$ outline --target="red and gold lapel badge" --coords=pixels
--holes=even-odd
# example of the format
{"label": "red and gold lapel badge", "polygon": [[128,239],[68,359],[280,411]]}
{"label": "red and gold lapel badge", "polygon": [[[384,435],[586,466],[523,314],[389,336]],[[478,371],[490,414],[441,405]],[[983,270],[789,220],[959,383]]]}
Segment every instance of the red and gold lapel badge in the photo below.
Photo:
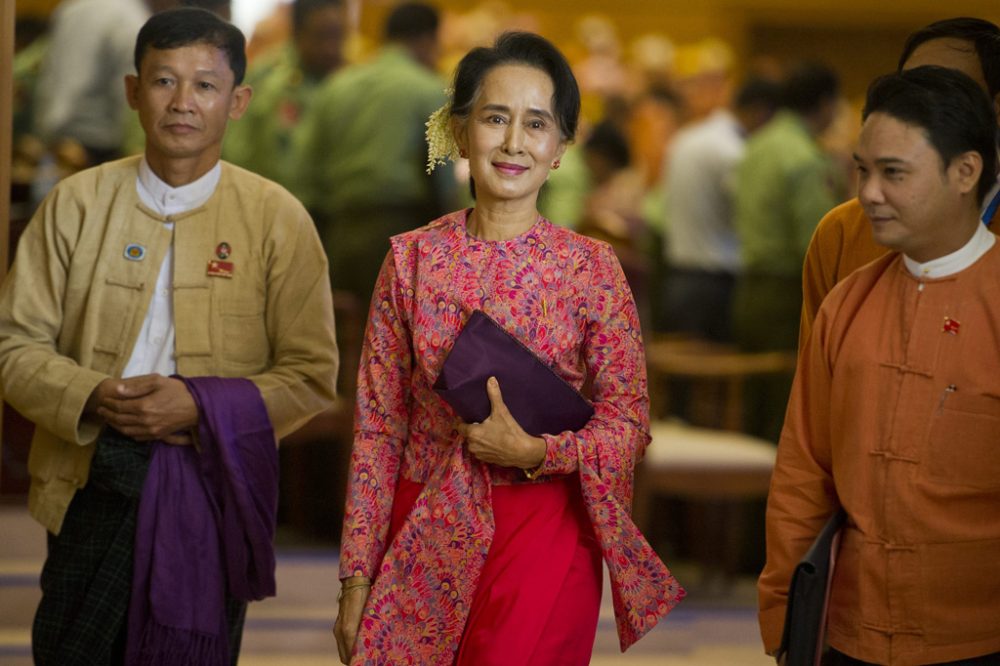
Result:
{"label": "red and gold lapel badge", "polygon": [[960,322],[950,317],[944,317],[944,323],[942,328],[942,332],[954,335],[958,333],[961,325]]}
{"label": "red and gold lapel badge", "polygon": [[218,277],[231,278],[234,270],[234,266],[232,262],[226,260],[231,256],[232,250],[231,246],[225,242],[220,242],[215,250],[217,259],[211,260],[208,265],[207,275],[210,277]]}

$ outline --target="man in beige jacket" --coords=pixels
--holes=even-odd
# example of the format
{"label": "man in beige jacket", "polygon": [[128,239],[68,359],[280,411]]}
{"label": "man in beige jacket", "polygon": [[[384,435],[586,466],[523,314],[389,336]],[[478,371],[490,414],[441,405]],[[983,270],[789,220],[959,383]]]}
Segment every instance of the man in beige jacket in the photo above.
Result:
{"label": "man in beige jacket", "polygon": [[[33,640],[36,663],[113,663],[120,660],[130,582],[131,538],[151,440],[188,445],[200,414],[185,384],[174,376],[246,377],[256,385],[276,436],[286,435],[332,402],[337,364],[331,297],[325,257],[309,215],[289,193],[276,184],[219,160],[227,120],[241,117],[252,91],[241,83],[245,67],[244,38],[238,30],[204,10],[180,9],[154,15],[140,31],[136,48],[136,71],[125,80],[129,104],[137,110],[146,136],[146,153],[84,171],[60,183],[43,203],[20,242],[13,268],[0,290],[0,385],[4,398],[37,425],[29,460],[31,513],[50,533],[49,556],[42,574],[43,597],[35,623]],[[227,612],[232,658],[236,659],[245,604]]]}

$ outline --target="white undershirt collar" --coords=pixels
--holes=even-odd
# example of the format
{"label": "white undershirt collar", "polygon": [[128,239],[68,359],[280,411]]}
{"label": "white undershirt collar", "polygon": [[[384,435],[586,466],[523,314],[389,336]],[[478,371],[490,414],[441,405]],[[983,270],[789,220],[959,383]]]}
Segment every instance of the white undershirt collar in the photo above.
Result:
{"label": "white undershirt collar", "polygon": [[137,184],[138,195],[145,205],[164,216],[180,214],[199,207],[206,203],[215,191],[221,176],[221,161],[217,162],[207,173],[195,181],[179,187],[172,187],[153,172],[144,155],[139,165]]}
{"label": "white undershirt collar", "polygon": [[975,232],[972,237],[963,247],[952,253],[925,263],[920,263],[903,254],[903,260],[906,267],[912,275],[918,278],[940,278],[955,274],[969,267],[985,254],[995,244],[995,236],[982,224],[977,224]]}
{"label": "white undershirt collar", "polygon": [[[169,377],[177,372],[175,348],[176,338],[173,303],[173,258],[174,248],[172,240],[159,267],[156,283],[139,333],[122,373],[122,378],[154,373]],[[217,163],[210,171],[196,181],[177,188],[171,187],[154,173],[144,156],[140,163],[136,182],[137,194],[144,205],[167,219],[162,221],[163,228],[173,231],[174,223],[170,217],[201,207],[213,194],[220,179],[221,163]]]}

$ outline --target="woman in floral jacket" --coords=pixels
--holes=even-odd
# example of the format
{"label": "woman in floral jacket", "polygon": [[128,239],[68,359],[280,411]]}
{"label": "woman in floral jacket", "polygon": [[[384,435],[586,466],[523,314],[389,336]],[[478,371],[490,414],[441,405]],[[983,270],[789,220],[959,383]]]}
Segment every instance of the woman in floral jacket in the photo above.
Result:
{"label": "woman in floral jacket", "polygon": [[[545,39],[528,33],[505,33],[492,48],[475,48],[459,63],[452,100],[428,123],[432,165],[444,157],[468,157],[476,205],[394,238],[373,295],[359,377],[354,441],[341,556],[342,591],[335,631],[342,661],[357,664],[589,664],[600,606],[603,558],[609,569],[622,650],[636,641],[678,602],[684,593],[630,520],[633,469],[648,442],[648,397],[641,338],[634,300],[610,246],[550,224],[535,208],[539,189],[575,134],[580,102],[576,82],[564,57]],[[577,390],[589,382],[595,414],[582,429],[531,437],[509,414],[502,397],[523,387],[486,383],[493,413],[480,424],[464,424],[432,387],[455,340],[473,310],[487,313]]]}

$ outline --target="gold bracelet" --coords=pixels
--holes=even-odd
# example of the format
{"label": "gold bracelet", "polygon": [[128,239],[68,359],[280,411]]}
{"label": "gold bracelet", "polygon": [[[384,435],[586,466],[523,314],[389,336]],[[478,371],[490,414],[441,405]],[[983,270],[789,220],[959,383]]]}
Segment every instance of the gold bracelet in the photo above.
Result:
{"label": "gold bracelet", "polygon": [[544,459],[543,462],[533,469],[522,469],[527,479],[534,480],[540,473],[544,464]]}
{"label": "gold bracelet", "polygon": [[343,584],[340,589],[337,599],[338,603],[341,601],[346,592],[354,589],[365,588],[369,588],[373,585],[369,582],[354,582],[356,583]]}
{"label": "gold bracelet", "polygon": [[548,457],[548,446],[546,441],[545,446],[545,454],[543,455],[543,459],[534,469],[526,469],[522,468],[527,479],[529,480],[533,480],[540,475],[542,468],[543,468]]}

